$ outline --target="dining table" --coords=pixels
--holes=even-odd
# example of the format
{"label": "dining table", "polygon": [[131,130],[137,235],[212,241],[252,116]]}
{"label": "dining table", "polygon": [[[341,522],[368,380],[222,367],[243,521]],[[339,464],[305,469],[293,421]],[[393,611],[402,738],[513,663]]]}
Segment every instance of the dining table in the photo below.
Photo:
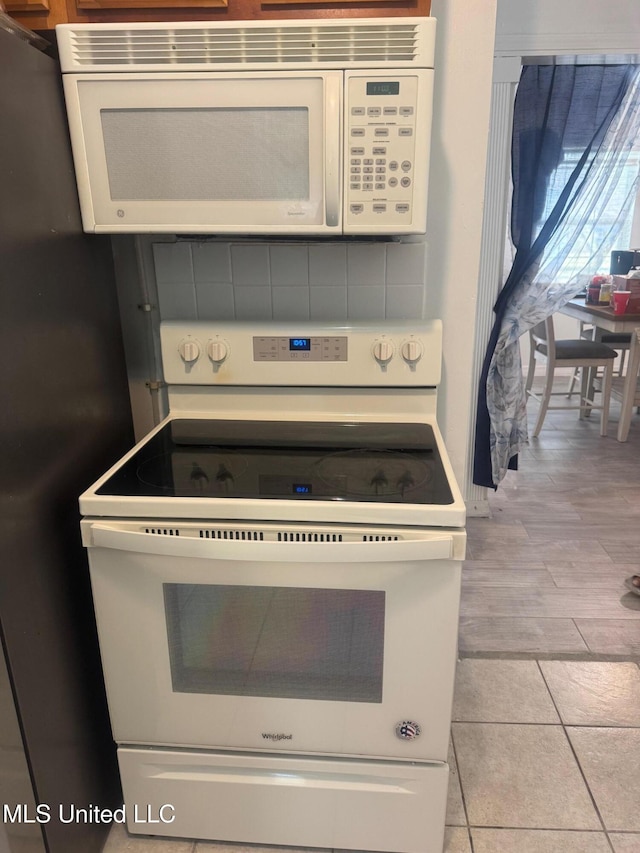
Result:
{"label": "dining table", "polygon": [[614,314],[613,308],[606,305],[600,305],[586,304],[584,297],[574,297],[560,309],[561,313],[579,320],[611,333],[631,333],[635,328],[640,327],[640,313],[626,313],[619,315]]}
{"label": "dining table", "polygon": [[[615,314],[612,307],[605,305],[586,304],[584,297],[574,297],[560,309],[560,313],[571,317],[595,327],[596,332],[595,339],[601,339],[605,332],[616,334],[632,334],[635,329],[640,328],[640,313],[633,313]],[[623,412],[630,404],[627,395],[634,395],[630,398],[634,400],[637,392],[635,383],[625,383],[621,390],[621,402]],[[625,441],[628,430],[628,422],[625,429],[621,420],[618,427],[618,441]],[[615,343],[606,341],[615,349]]]}

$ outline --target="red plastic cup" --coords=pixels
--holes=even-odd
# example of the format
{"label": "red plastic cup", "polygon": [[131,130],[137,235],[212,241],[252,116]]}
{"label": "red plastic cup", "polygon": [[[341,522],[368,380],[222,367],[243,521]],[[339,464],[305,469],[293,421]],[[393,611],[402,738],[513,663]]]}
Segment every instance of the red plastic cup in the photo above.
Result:
{"label": "red plastic cup", "polygon": [[612,295],[614,315],[619,315],[624,314],[628,305],[630,297],[630,291],[613,291]]}

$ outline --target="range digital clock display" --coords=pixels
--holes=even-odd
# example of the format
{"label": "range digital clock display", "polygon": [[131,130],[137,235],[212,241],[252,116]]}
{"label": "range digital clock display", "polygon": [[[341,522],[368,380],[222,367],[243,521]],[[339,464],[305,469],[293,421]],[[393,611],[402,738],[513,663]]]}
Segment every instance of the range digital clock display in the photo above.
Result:
{"label": "range digital clock display", "polygon": [[312,494],[312,485],[309,483],[294,483],[292,486],[292,490],[294,494],[300,494],[298,495],[308,494]]}
{"label": "range digital clock display", "polygon": [[311,339],[299,337],[300,338],[289,338],[289,349],[292,351],[310,351],[311,347]]}

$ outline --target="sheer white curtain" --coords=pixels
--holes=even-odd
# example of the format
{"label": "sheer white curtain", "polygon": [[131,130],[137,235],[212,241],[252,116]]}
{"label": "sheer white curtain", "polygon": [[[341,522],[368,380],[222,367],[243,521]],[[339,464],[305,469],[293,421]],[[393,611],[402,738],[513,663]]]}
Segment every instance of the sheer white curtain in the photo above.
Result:
{"label": "sheer white curtain", "polygon": [[[528,440],[525,396],[518,339],[533,326],[555,312],[573,296],[591,274],[602,271],[603,257],[608,259],[610,251],[618,247],[618,237],[638,189],[638,176],[628,181],[628,166],[631,158],[636,158],[640,136],[640,65],[629,69],[627,90],[600,144],[576,167],[581,175],[573,186],[567,186],[566,169],[562,170],[562,153],[546,182],[544,198],[537,200],[540,222],[529,226],[539,235],[548,224],[541,211],[554,207],[557,221],[543,251],[515,279],[504,302],[495,346],[486,371],[486,406],[489,417],[489,438],[492,486],[498,485],[505,475],[510,463]],[[491,485],[481,478],[476,476],[473,480],[481,485]],[[478,434],[477,430],[476,465],[478,469]],[[615,200],[618,210],[612,215],[612,204]],[[572,93],[574,98],[581,96],[578,90]],[[558,203],[564,208],[558,217]],[[577,269],[576,256],[582,259]],[[529,245],[535,243],[533,232]],[[620,191],[624,179],[625,189]]]}

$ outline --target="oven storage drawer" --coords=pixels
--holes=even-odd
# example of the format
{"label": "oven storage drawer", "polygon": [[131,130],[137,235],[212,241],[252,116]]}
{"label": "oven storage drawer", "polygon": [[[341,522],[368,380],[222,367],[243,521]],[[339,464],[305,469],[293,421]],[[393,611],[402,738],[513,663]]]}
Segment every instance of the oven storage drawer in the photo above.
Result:
{"label": "oven storage drawer", "polygon": [[[157,832],[162,835],[248,843],[407,853],[438,853],[442,852],[449,768],[446,763],[416,764],[395,762],[298,758],[254,754],[238,755],[190,751],[119,748],[118,755],[130,833]],[[147,819],[172,821],[149,827]]]}

